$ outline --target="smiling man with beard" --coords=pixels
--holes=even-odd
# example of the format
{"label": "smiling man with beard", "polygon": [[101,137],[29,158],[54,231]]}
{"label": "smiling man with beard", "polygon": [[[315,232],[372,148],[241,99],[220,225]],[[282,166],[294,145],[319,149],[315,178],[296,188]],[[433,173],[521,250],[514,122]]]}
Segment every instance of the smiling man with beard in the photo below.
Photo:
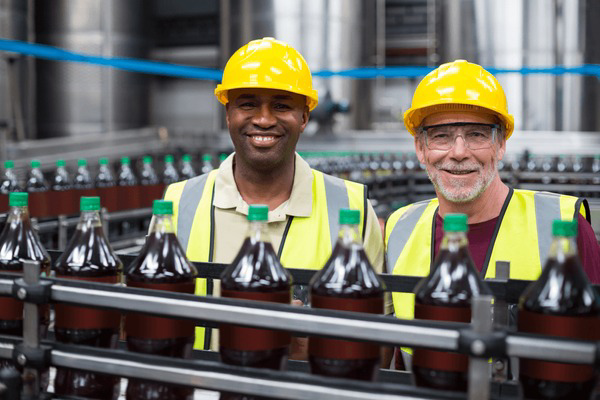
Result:
{"label": "smiling man with beard", "polygon": [[[285,43],[271,38],[251,41],[232,55],[225,67],[222,82],[215,90],[216,98],[226,107],[226,121],[235,150],[221,165],[219,169],[192,179],[169,185],[164,199],[173,201],[176,234],[190,260],[198,262],[231,263],[242,246],[248,227],[247,217],[249,204],[266,204],[269,208],[267,227],[273,247],[284,267],[310,269],[321,269],[330,256],[338,234],[339,209],[353,208],[361,211],[360,229],[366,253],[376,270],[382,272],[384,255],[381,231],[374,210],[367,198],[367,191],[364,185],[339,179],[312,169],[295,151],[297,142],[308,122],[310,113],[318,104],[317,91],[312,88],[312,77],[308,66],[301,54]],[[216,330],[197,328],[195,348],[218,348]],[[197,279],[196,290],[197,295],[220,295],[219,281],[214,282],[214,286],[202,279]],[[292,357],[305,357],[306,340],[297,339],[293,342]],[[387,306],[391,314],[391,300]]]}
{"label": "smiling man with beard", "polygon": [[[410,134],[414,136],[417,156],[426,167],[427,173],[434,186],[437,198],[416,203],[399,209],[388,218],[385,231],[386,257],[388,272],[399,275],[426,276],[439,249],[443,234],[443,217],[449,213],[462,213],[468,216],[468,232],[469,250],[482,278],[494,278],[496,261],[505,260],[511,262],[510,279],[537,280],[547,256],[552,236],[551,228],[553,219],[578,219],[578,250],[585,270],[592,283],[600,283],[600,248],[590,224],[589,207],[585,199],[545,192],[511,189],[502,182],[497,172],[497,164],[504,156],[507,141],[513,132],[514,120],[508,112],[505,94],[495,77],[478,65],[459,60],[440,66],[421,81],[414,94],[411,107],[404,115],[404,122]],[[394,312],[398,318],[414,318],[414,294],[393,293]]]}

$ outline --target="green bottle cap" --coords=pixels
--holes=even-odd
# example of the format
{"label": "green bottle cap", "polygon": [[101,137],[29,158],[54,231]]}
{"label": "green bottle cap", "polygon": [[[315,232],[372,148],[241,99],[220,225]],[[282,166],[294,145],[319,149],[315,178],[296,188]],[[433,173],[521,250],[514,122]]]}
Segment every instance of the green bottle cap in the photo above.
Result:
{"label": "green bottle cap", "polygon": [[167,163],[172,163],[174,162],[174,158],[173,155],[165,155],[164,160]]}
{"label": "green bottle cap", "polygon": [[144,156],[143,159],[143,164],[152,164],[153,160],[154,159],[150,156]]}
{"label": "green bottle cap", "polygon": [[4,162],[4,165],[5,169],[9,169],[14,168],[14,161],[10,160],[8,160]]}
{"label": "green bottle cap", "polygon": [[228,154],[223,154],[225,153],[221,154],[219,158],[221,162],[225,160],[228,156]]}
{"label": "green bottle cap", "polygon": [[211,161],[212,159],[212,155],[210,154],[204,154],[202,158],[204,162],[205,161]]}
{"label": "green bottle cap", "polygon": [[66,161],[61,159],[56,161],[56,166],[59,167],[65,167],[66,165]]}
{"label": "green bottle cap", "polygon": [[80,198],[80,211],[99,211],[101,207],[100,198],[101,197],[86,197],[84,196]]}
{"label": "green bottle cap", "polygon": [[185,154],[182,156],[182,160],[185,162],[190,162],[192,159],[191,155],[187,154]]}
{"label": "green bottle cap", "polygon": [[173,213],[173,202],[171,201],[159,200],[154,200],[153,203],[153,214],[158,215],[172,215]]}
{"label": "green bottle cap", "polygon": [[28,205],[28,193],[26,192],[11,192],[13,193],[9,193],[9,206],[14,207],[23,207]]}
{"label": "green bottle cap", "polygon": [[553,236],[558,236],[575,237],[577,236],[578,228],[577,220],[554,220],[552,226],[552,232]]}
{"label": "green bottle cap", "polygon": [[267,205],[255,204],[249,206],[248,215],[247,217],[248,221],[267,221],[268,219],[268,212],[269,210]]}
{"label": "green bottle cap", "polygon": [[77,163],[78,166],[87,166],[87,160],[85,159],[79,159]]}
{"label": "green bottle cap", "polygon": [[130,163],[130,158],[128,157],[122,157],[121,160],[121,164],[125,165],[129,165]]}
{"label": "green bottle cap", "polygon": [[360,211],[355,209],[348,209],[342,208],[344,209],[340,209],[339,218],[339,224],[342,225],[355,225],[359,224],[360,220]]}
{"label": "green bottle cap", "polygon": [[40,161],[36,160],[32,160],[31,163],[31,167],[33,168],[37,168],[41,167],[41,165]]}
{"label": "green bottle cap", "polygon": [[99,165],[108,165],[109,163],[109,162],[108,158],[100,158],[99,161]]}
{"label": "green bottle cap", "polygon": [[468,222],[467,215],[463,214],[447,214],[444,218],[444,224],[443,222],[444,231],[449,232],[467,232],[468,229],[467,220]]}

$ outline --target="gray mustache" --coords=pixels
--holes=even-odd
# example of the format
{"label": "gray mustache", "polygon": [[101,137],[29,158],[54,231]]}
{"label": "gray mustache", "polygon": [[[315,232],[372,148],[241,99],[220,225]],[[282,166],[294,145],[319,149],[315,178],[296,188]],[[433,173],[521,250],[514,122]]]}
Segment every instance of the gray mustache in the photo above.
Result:
{"label": "gray mustache", "polygon": [[481,165],[474,163],[464,164],[460,164],[450,163],[444,162],[446,163],[437,163],[433,165],[438,169],[441,169],[451,171],[461,172],[468,171],[477,171],[481,169]]}

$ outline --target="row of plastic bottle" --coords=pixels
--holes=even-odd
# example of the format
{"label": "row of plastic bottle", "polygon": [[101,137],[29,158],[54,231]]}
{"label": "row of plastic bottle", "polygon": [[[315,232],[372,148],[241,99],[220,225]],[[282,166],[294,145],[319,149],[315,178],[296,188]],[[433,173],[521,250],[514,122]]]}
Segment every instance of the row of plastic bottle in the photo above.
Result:
{"label": "row of plastic bottle", "polygon": [[[519,306],[518,329],[523,332],[586,340],[600,340],[600,305],[578,259],[576,241],[577,221],[553,221],[554,240],[540,278],[531,284],[523,294]],[[466,215],[445,215],[443,240],[429,276],[422,279],[415,289],[415,319],[469,322],[471,318],[471,301],[474,296],[491,293],[479,276],[468,251]],[[328,261],[314,276],[309,285],[311,307],[382,314],[385,286],[373,269],[363,249],[358,227],[360,215],[357,210],[343,209],[340,213],[340,228],[338,240]],[[248,234],[237,256],[221,275],[222,297],[290,303],[292,280],[288,271],[282,267],[270,242],[266,225],[268,210],[267,206],[251,205],[248,214]],[[172,202],[154,201],[154,221],[145,244],[137,258],[124,270],[125,283],[132,287],[188,293],[193,293],[196,270],[186,257],[173,232]],[[115,284],[121,281],[122,264],[112,250],[102,230],[99,197],[81,199],[81,217],[75,233],[66,249],[52,268],[57,277]],[[258,368],[281,369],[286,365],[290,333],[223,324],[220,328],[220,354],[223,363]],[[375,380],[380,360],[380,346],[368,343],[316,337],[310,337],[308,352],[311,371],[319,375],[367,380]],[[578,365],[522,359],[520,378],[527,398],[552,398],[559,394],[565,398],[588,398],[596,383],[594,366]],[[193,340],[193,326],[187,322],[129,313],[126,318],[125,328],[128,350],[177,357],[189,357]],[[21,259],[33,259],[42,262],[44,271],[49,272],[51,262],[28,221],[26,193],[12,193],[9,218],[0,238],[0,267],[5,271],[22,271]],[[118,330],[118,313],[57,304],[55,330],[58,341],[102,347],[115,347]],[[447,390],[465,390],[467,383],[468,357],[459,354],[416,348],[413,354],[413,371],[416,385]],[[110,398],[118,386],[118,379],[86,372],[60,369],[55,384],[58,394],[82,397]],[[170,398],[185,398],[191,394],[191,390],[155,383],[131,380],[127,390],[127,399]],[[22,305],[15,300],[3,297],[0,309],[0,333],[18,334],[22,328]],[[234,394],[223,394],[222,398],[241,398]]]}
{"label": "row of plastic bottle", "polygon": [[[152,206],[152,199],[161,198],[166,185],[182,180],[189,179],[197,175],[190,154],[184,154],[178,169],[175,163],[174,157],[168,154],[164,158],[164,167],[160,174],[156,172],[151,155],[143,157],[141,167],[136,171],[129,157],[122,157],[117,173],[115,174],[107,158],[101,158],[95,176],[90,172],[87,161],[83,159],[78,160],[76,171],[71,176],[64,160],[57,160],[55,170],[49,181],[45,178],[39,161],[33,160],[24,185],[20,185],[14,170],[14,163],[10,160],[5,162],[4,174],[0,182],[0,212],[6,212],[8,208],[8,193],[22,191],[30,192],[30,212],[33,217],[45,217],[76,214],[78,209],[78,201],[81,196],[100,196],[104,207],[110,212]],[[199,173],[206,173],[213,169],[211,154],[204,154]],[[226,157],[222,155],[221,162]]]}

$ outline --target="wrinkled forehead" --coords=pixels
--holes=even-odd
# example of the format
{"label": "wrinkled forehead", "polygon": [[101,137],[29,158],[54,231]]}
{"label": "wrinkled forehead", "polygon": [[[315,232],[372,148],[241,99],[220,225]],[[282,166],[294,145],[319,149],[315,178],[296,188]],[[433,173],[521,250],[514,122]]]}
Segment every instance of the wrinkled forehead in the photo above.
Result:
{"label": "wrinkled forehead", "polygon": [[499,119],[494,115],[490,113],[480,112],[456,111],[448,111],[444,112],[440,112],[429,115],[423,119],[421,126],[427,126],[444,124],[472,122],[473,123],[496,124],[500,123]]}

